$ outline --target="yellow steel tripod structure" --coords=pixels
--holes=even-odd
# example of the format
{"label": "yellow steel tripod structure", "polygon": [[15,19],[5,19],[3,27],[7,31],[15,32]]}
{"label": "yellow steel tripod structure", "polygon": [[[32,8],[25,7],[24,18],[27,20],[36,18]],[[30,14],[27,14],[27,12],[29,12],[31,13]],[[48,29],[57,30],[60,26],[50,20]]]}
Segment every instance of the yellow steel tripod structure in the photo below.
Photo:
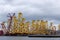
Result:
{"label": "yellow steel tripod structure", "polygon": [[[22,33],[31,34],[45,34],[43,35],[48,34],[49,34],[48,29],[48,21],[40,20],[32,20],[32,22],[27,21],[26,23],[26,20],[23,16],[21,12],[19,14],[18,12],[18,17],[14,16],[12,18],[12,25],[10,33],[14,33],[12,34],[17,33],[19,33],[24,34]],[[9,23],[9,22],[8,21],[8,23]]]}

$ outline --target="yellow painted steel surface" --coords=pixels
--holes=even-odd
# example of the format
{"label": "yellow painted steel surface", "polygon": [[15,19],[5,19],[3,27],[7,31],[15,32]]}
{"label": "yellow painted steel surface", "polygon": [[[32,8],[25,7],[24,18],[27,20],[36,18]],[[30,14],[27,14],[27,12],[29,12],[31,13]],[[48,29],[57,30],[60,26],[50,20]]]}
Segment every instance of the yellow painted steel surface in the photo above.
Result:
{"label": "yellow painted steel surface", "polygon": [[[19,12],[18,17],[14,16],[13,15],[12,26],[10,33],[21,33],[34,34],[49,34],[49,32],[47,31],[49,27],[48,26],[48,21],[40,20],[32,20],[32,22],[26,21],[28,22],[24,22],[27,20],[23,17],[22,13],[20,13]],[[9,24],[9,21],[8,22]],[[51,25],[52,25],[52,24],[51,23]]]}

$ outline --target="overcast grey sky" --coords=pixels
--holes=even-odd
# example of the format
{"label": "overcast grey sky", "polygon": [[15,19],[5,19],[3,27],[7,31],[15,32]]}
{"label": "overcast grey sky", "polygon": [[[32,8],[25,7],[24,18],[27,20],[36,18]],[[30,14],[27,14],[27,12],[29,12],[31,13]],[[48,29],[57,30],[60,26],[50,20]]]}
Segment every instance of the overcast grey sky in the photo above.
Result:
{"label": "overcast grey sky", "polygon": [[8,17],[7,16],[8,13],[16,13],[17,15],[18,12],[22,12],[24,16],[24,18],[25,16],[27,20],[29,20],[36,19],[34,20],[41,19],[48,20],[50,22],[51,21],[55,23],[56,24],[60,24],[60,0],[0,0],[0,23],[2,21],[6,21]]}

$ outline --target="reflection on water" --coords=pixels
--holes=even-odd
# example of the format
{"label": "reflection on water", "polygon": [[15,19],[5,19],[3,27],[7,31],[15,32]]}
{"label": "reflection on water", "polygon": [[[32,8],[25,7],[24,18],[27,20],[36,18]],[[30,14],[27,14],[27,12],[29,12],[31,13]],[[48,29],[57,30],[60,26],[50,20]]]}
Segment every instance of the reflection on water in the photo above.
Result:
{"label": "reflection on water", "polygon": [[35,38],[23,37],[13,37],[9,36],[11,37],[7,36],[2,36],[1,35],[0,40],[60,40],[60,38],[36,38],[35,36]]}

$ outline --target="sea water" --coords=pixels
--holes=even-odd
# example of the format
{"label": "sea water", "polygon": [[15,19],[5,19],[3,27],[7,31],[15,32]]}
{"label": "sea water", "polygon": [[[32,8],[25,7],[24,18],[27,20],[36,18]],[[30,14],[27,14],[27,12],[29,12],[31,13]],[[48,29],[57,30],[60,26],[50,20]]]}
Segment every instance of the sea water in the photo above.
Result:
{"label": "sea water", "polygon": [[32,37],[25,37],[21,36],[23,37],[17,36],[0,36],[0,40],[60,40],[60,38],[47,38],[35,37],[36,38]]}

